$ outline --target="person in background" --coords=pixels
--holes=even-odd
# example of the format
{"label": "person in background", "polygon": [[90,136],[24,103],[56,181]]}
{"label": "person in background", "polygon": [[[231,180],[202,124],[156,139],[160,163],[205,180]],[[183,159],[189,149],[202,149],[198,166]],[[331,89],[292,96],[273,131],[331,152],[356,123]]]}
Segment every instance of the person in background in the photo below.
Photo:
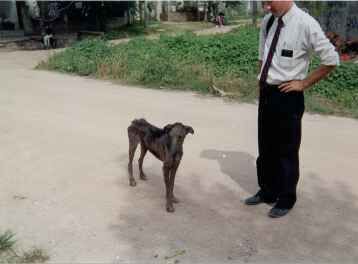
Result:
{"label": "person in background", "polygon": [[49,25],[48,25],[45,30],[45,35],[43,37],[43,42],[46,50],[47,49],[53,48],[53,44],[54,40],[53,39],[54,37],[52,27]]}

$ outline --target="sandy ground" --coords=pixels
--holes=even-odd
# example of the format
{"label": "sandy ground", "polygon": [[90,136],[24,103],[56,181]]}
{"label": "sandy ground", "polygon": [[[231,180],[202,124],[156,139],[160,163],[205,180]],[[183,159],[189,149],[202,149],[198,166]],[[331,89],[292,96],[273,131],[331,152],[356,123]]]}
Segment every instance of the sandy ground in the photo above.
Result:
{"label": "sandy ground", "polygon": [[[107,82],[49,72],[32,70],[34,64],[47,57],[49,52],[17,52],[0,52],[0,76],[1,80],[0,99],[0,171],[1,179],[0,202],[0,228],[14,231],[22,248],[36,246],[45,250],[51,257],[50,262],[59,263],[233,263],[247,262],[268,263],[354,263],[358,258],[358,178],[358,152],[357,148],[358,122],[351,119],[305,114],[303,122],[303,138],[301,156],[301,176],[296,207],[283,219],[271,219],[266,216],[270,205],[246,206],[241,201],[256,192],[255,158],[257,154],[256,129],[257,105],[227,102],[219,98],[206,97],[187,92],[175,92],[128,87]],[[126,172],[128,143],[126,129],[132,119],[142,117],[159,126],[178,120],[195,128],[195,135],[189,135],[185,141],[183,161],[177,175],[175,193],[181,200],[174,214],[165,212],[164,187],[160,162],[148,155],[143,165],[149,179],[146,183],[138,180],[137,188],[129,187]]]}

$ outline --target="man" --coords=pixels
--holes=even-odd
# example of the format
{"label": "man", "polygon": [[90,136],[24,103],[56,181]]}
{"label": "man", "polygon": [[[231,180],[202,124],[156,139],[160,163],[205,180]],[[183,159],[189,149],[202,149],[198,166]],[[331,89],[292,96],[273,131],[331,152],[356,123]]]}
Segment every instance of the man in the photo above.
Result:
{"label": "man", "polygon": [[[296,188],[299,177],[299,150],[301,139],[301,121],[304,110],[304,98],[303,91],[307,89],[330,73],[339,63],[339,57],[334,47],[326,37],[317,21],[308,14],[297,7],[293,1],[263,1],[263,8],[271,13],[265,16],[262,22],[260,35],[259,58],[260,72],[259,77],[260,94],[258,116],[258,139],[259,155],[257,159],[257,176],[260,189],[256,195],[245,200],[246,205],[256,205],[264,202],[275,204],[268,216],[275,218],[284,216],[292,209],[296,201]],[[307,76],[311,51],[321,58],[321,66]]]}

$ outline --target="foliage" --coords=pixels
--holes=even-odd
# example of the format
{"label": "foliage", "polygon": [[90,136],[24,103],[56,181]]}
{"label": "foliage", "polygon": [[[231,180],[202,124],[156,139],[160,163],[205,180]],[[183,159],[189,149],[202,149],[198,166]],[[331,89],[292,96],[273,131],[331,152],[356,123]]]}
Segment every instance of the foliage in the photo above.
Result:
{"label": "foliage", "polygon": [[[319,96],[336,102],[344,106],[352,109],[358,107],[358,67],[356,63],[350,62],[342,62],[340,66],[335,69],[327,78],[321,81],[317,84],[311,89],[309,91],[310,94],[319,95]],[[319,60],[315,58],[312,63],[311,68],[312,69],[316,68],[319,64]]]}
{"label": "foliage", "polygon": [[16,242],[16,240],[14,238],[15,234],[8,230],[1,234],[0,235],[0,253],[1,253],[10,249],[11,249]]}
{"label": "foliage", "polygon": [[22,252],[21,253],[16,250],[16,244],[15,235],[12,231],[8,230],[0,234],[0,263],[8,264],[17,263],[41,263],[45,262],[49,260],[49,256],[42,250],[38,248],[34,248],[28,251]]}
{"label": "foliage", "polygon": [[239,31],[221,35],[197,37],[192,33],[187,33],[177,36],[162,35],[158,40],[150,40],[143,38],[136,38],[126,44],[121,44],[111,48],[102,40],[87,40],[79,43],[63,52],[52,57],[46,64],[46,68],[84,75],[98,75],[102,77],[109,77],[115,79],[124,79],[128,81],[162,86],[191,88],[195,86],[197,90],[208,90],[213,80],[228,74],[232,76],[248,76],[256,71],[257,50],[252,48],[252,42],[256,42],[257,32],[249,27],[244,27]]}
{"label": "foliage", "polygon": [[[256,98],[257,84],[256,77],[257,73],[258,43],[258,29],[246,26],[225,34],[206,36],[196,36],[192,33],[187,33],[176,36],[161,35],[159,39],[151,40],[144,38],[136,38],[127,43],[111,47],[104,40],[94,40],[81,42],[63,52],[56,55],[40,67],[84,75],[91,75],[103,78],[117,79],[131,83],[138,83],[152,87],[163,88],[190,89],[203,92],[212,92],[214,86],[235,97],[246,99]],[[308,98],[308,110],[331,113],[358,115],[358,84],[358,66],[353,63],[343,63],[326,79],[316,85],[306,93]],[[319,66],[319,60],[313,59],[312,68]],[[320,109],[331,109],[326,111]]]}
{"label": "foliage", "polygon": [[110,46],[105,41],[96,39],[88,39],[77,43],[71,48],[62,53],[57,54],[50,58],[48,64],[50,69],[55,69],[59,70],[63,72],[76,73],[80,75],[89,75],[95,73],[97,69],[99,63],[108,56],[110,56],[112,53]]}

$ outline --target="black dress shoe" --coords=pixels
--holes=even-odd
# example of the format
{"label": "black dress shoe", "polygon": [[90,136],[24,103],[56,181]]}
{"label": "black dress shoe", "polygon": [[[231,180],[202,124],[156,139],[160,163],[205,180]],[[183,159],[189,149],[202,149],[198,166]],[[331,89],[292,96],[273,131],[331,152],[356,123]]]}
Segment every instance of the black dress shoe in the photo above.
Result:
{"label": "black dress shoe", "polygon": [[273,207],[269,212],[269,217],[273,218],[277,218],[285,216],[290,210],[291,209],[285,209]]}
{"label": "black dress shoe", "polygon": [[261,198],[259,195],[255,195],[251,197],[250,197],[245,200],[245,204],[248,205],[255,205],[266,202],[262,199]]}

